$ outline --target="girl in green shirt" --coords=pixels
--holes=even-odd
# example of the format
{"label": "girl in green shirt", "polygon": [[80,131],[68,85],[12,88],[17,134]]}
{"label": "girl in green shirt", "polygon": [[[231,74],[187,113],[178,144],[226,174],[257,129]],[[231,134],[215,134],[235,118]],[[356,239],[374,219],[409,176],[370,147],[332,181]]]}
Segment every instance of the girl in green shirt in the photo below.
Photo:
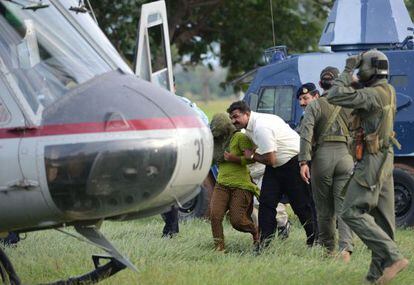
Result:
{"label": "girl in green shirt", "polygon": [[254,242],[258,242],[258,230],[251,219],[251,215],[253,208],[253,195],[258,195],[259,191],[258,187],[252,182],[249,171],[247,167],[247,163],[253,163],[253,161],[246,160],[243,153],[245,149],[253,149],[255,144],[244,134],[236,130],[227,114],[220,113],[213,116],[210,126],[214,139],[214,147],[213,162],[218,164],[219,172],[211,201],[211,210],[210,214],[212,231],[216,250],[223,251],[225,247],[223,229],[222,223],[226,212],[229,211],[230,221],[234,229],[243,232],[247,232],[252,234]]}

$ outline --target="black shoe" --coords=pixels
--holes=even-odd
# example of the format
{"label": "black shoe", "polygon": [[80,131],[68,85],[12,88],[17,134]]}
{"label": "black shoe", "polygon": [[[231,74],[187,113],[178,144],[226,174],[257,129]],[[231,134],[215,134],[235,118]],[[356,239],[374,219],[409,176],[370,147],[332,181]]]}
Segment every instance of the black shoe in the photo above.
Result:
{"label": "black shoe", "polygon": [[272,235],[267,238],[259,242],[255,243],[254,244],[253,255],[257,256],[261,255],[266,248],[268,248],[274,237],[274,235]]}
{"label": "black shoe", "polygon": [[287,222],[284,226],[280,227],[277,228],[278,233],[277,236],[282,240],[284,240],[288,238],[290,233],[291,228],[291,224],[290,221],[287,221]]}
{"label": "black shoe", "polygon": [[167,232],[169,233],[164,233],[162,234],[162,238],[169,238],[171,239],[178,235],[178,232]]}
{"label": "black shoe", "polygon": [[370,285],[373,284],[371,285],[378,284],[376,283],[378,279],[371,277],[367,277],[369,276],[365,277],[364,282],[364,284]]}
{"label": "black shoe", "polygon": [[4,238],[0,238],[0,244],[2,244],[6,246],[16,246],[16,245],[20,240],[20,235],[14,232],[9,232],[8,236]]}

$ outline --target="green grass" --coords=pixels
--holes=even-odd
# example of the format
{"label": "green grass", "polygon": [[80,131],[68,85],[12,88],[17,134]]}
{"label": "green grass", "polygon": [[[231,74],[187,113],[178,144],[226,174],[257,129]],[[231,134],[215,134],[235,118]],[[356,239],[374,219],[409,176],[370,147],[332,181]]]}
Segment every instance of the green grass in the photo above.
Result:
{"label": "green grass", "polygon": [[[101,284],[270,284],[302,284],[335,284],[340,285],[361,284],[368,268],[370,253],[358,239],[351,263],[347,265],[323,256],[323,251],[319,248],[308,249],[305,245],[304,233],[295,219],[291,236],[285,241],[275,240],[267,251],[257,257],[252,254],[250,235],[237,232],[225,222],[226,247],[228,252],[224,254],[213,251],[213,244],[209,222],[201,220],[195,220],[180,224],[180,233],[175,239],[164,239],[160,237],[163,223],[160,217],[146,219],[123,223],[105,222],[101,230],[138,268],[139,274],[127,269],[108,279]],[[90,254],[101,253],[99,249],[53,230],[31,233],[15,247],[6,250],[24,284],[36,284],[83,274],[93,268]],[[398,230],[397,235],[397,242],[404,255],[414,263],[413,230]],[[409,269],[399,275],[392,284],[414,284],[414,266],[410,265]]]}
{"label": "green grass", "polygon": [[222,112],[226,113],[226,110],[232,102],[237,101],[233,98],[228,98],[224,99],[219,99],[211,101],[203,102],[205,101],[195,101],[198,107],[204,111],[210,120],[214,114]]}

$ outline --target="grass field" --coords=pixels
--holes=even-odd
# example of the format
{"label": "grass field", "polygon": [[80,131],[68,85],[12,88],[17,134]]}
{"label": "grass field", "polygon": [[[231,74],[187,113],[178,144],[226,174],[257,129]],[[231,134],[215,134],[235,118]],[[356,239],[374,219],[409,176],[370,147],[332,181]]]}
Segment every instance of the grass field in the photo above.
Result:
{"label": "grass field", "polygon": [[215,113],[223,112],[225,113],[230,104],[237,100],[232,97],[232,98],[221,99],[212,101],[205,102],[203,101],[195,101],[198,107],[204,111],[210,120]]}
{"label": "grass field", "polygon": [[[295,219],[291,237],[285,241],[275,240],[267,251],[260,256],[253,256],[250,235],[234,231],[229,224],[225,224],[227,254],[214,252],[209,222],[201,220],[195,220],[180,224],[180,235],[172,239],[164,239],[160,237],[163,224],[160,216],[146,219],[123,223],[105,222],[101,231],[139,268],[139,274],[127,269],[108,279],[101,284],[273,284],[313,284],[317,285],[322,284],[342,285],[361,284],[368,268],[370,253],[358,239],[351,263],[347,265],[323,256],[323,251],[319,248],[308,249],[305,245],[305,235]],[[58,232],[51,230],[27,234],[27,238],[19,243],[16,248],[10,248],[6,250],[24,284],[38,284],[81,274],[93,268],[90,254],[101,253],[99,249]],[[414,262],[414,230],[398,230],[397,241],[404,255]],[[392,284],[414,285],[414,266],[410,265],[409,269],[399,275]]]}

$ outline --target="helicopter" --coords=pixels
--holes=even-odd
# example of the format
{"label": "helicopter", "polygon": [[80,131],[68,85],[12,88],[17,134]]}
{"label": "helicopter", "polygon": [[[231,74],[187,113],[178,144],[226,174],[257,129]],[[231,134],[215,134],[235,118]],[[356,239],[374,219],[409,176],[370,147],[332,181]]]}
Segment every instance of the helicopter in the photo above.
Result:
{"label": "helicopter", "polygon": [[[142,5],[134,72],[125,62],[108,40],[84,5],[74,0],[31,1],[27,0],[0,0],[0,233],[4,235],[10,232],[23,233],[48,229],[57,229],[70,235],[65,229],[73,226],[79,236],[106,251],[107,255],[92,256],[96,270],[71,280],[97,282],[127,267],[136,270],[135,266],[114,247],[98,229],[104,220],[125,221],[161,213],[174,204],[180,205],[197,196],[197,190],[209,171],[212,157],[213,141],[209,128],[189,106],[173,95],[172,69],[165,2],[159,1]],[[154,30],[165,39],[161,45],[164,63],[153,65],[149,38]],[[0,276],[12,284],[21,283],[5,253],[0,251]],[[110,261],[101,266],[103,259]]]}

